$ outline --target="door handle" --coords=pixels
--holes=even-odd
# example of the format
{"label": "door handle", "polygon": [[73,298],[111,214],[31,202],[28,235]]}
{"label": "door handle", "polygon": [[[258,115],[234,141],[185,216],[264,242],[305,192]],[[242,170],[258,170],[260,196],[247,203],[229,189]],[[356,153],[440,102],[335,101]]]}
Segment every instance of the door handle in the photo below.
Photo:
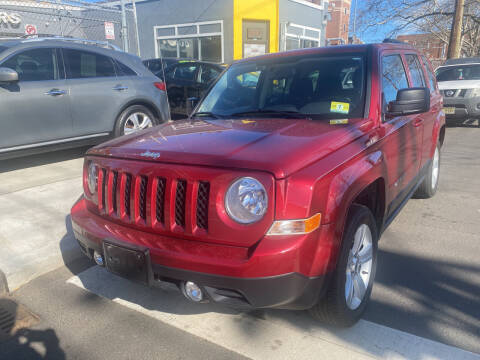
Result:
{"label": "door handle", "polygon": [[421,126],[423,124],[424,120],[423,118],[416,118],[413,123],[413,126],[416,127]]}
{"label": "door handle", "polygon": [[118,91],[123,91],[128,89],[128,87],[126,86],[118,85],[114,87],[113,90]]}
{"label": "door handle", "polygon": [[60,96],[66,94],[66,91],[58,89],[53,89],[45,93],[45,95],[54,96]]}

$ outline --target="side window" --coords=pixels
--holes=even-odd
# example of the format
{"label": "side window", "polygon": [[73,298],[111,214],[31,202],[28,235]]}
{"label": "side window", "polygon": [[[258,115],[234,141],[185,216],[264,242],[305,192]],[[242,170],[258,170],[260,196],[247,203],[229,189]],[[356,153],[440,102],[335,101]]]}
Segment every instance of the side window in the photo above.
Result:
{"label": "side window", "polygon": [[116,61],[116,63],[119,77],[120,76],[135,76],[138,74],[130,68],[124,64],[118,61]]}
{"label": "side window", "polygon": [[115,77],[116,75],[114,64],[113,60],[109,57],[94,53],[70,49],[64,49],[64,58],[67,70],[67,77],[70,79],[86,78],[105,77]]}
{"label": "side window", "polygon": [[423,54],[422,58],[427,74],[430,86],[430,91],[431,93],[435,92],[436,86],[436,82],[435,77],[432,71],[428,61],[424,55]]}
{"label": "side window", "polygon": [[382,58],[382,87],[383,99],[384,106],[390,102],[396,100],[397,92],[401,89],[408,88],[408,84],[406,75],[402,60],[400,55],[389,55]]}
{"label": "side window", "polygon": [[1,66],[9,68],[14,70],[18,73],[19,81],[42,81],[55,80],[59,78],[59,72],[56,54],[54,49],[42,48],[25,51],[16,55],[4,62]]}
{"label": "side window", "polygon": [[426,86],[426,85],[421,67],[417,56],[412,54],[407,54],[406,57],[408,67],[410,72],[412,83],[412,87],[422,87]]}
{"label": "side window", "polygon": [[220,71],[213,67],[206,65],[202,65],[202,70],[200,78],[200,82],[203,84],[209,85],[211,83],[217,78],[220,73]]}
{"label": "side window", "polygon": [[178,66],[175,71],[174,75],[174,79],[179,80],[195,81],[195,76],[197,68],[197,66],[195,65],[184,65],[182,66]]}

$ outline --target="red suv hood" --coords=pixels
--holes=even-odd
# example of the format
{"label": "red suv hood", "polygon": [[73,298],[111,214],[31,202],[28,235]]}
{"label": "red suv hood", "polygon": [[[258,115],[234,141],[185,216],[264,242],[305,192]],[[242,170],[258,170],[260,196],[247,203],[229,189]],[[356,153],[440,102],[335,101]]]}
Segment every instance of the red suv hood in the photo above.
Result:
{"label": "red suv hood", "polygon": [[313,120],[279,119],[239,120],[186,120],[171,122],[137,133],[112,140],[90,150],[88,155],[94,155],[159,162],[269,171],[277,178],[284,178],[311,163],[322,158],[353,140],[361,134],[358,130],[367,127],[369,121],[364,119],[350,119],[348,125],[331,125],[328,120]]}

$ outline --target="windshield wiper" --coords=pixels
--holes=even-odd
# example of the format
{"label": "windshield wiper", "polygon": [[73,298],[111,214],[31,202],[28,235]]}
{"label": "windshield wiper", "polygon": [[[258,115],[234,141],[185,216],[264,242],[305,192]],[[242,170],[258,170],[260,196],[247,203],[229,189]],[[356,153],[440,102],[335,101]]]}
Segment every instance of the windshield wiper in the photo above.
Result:
{"label": "windshield wiper", "polygon": [[256,109],[258,110],[254,110],[241,112],[231,114],[228,116],[234,117],[238,117],[252,115],[269,115],[282,116],[290,118],[306,118],[309,116],[306,114],[304,114],[297,111],[275,110],[263,109]]}
{"label": "windshield wiper", "polygon": [[197,113],[193,113],[190,117],[191,118],[198,116],[202,116],[211,117],[216,119],[220,119],[221,117],[218,115],[214,113],[210,112],[195,112]]}

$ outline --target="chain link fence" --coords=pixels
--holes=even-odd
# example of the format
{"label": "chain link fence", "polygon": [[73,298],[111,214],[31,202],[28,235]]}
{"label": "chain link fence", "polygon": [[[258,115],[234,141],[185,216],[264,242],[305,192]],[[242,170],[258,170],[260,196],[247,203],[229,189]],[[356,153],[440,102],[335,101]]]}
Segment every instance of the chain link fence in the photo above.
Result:
{"label": "chain link fence", "polygon": [[92,3],[79,0],[0,0],[0,38],[6,38],[38,35],[36,36],[68,37],[107,42],[117,46],[126,51],[140,56],[135,12],[130,4],[126,7],[125,16],[126,20],[124,33],[122,30],[122,13],[118,2],[112,2]]}

